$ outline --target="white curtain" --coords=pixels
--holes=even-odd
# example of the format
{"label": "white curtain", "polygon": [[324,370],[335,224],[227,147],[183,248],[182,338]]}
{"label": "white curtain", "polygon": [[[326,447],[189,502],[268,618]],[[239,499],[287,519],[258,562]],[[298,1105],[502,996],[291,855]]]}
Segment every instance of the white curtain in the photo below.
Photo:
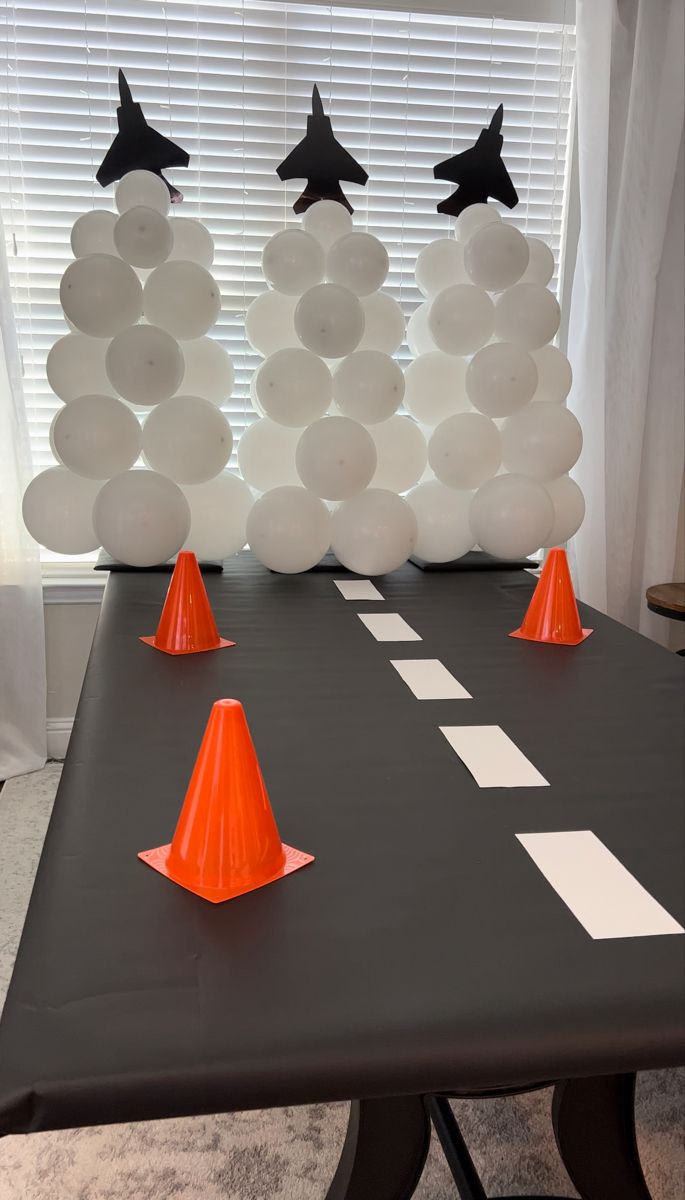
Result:
{"label": "white curtain", "polygon": [[40,566],[37,547],[24,529],[21,514],[21,495],[31,476],[31,460],[21,380],[21,369],[10,296],[4,234],[0,217],[0,725],[0,780],[41,768],[46,761],[46,681],[44,628]]}
{"label": "white curtain", "polygon": [[685,453],[685,400],[683,388],[683,121],[684,99],[683,72],[684,0],[577,0],[577,79],[580,234],[569,325],[569,354],[575,373],[570,402],[584,429],[584,451],[574,473],[586,495],[587,517],[575,540],[580,598],[666,645],[670,623],[647,612],[644,596],[647,585],[674,580]]}

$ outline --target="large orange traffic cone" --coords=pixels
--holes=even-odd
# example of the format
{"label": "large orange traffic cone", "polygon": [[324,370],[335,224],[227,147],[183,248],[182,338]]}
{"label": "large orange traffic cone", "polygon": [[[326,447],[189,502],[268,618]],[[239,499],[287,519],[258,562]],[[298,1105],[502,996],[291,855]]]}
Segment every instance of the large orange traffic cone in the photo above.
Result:
{"label": "large orange traffic cone", "polygon": [[313,861],[313,857],[281,843],[242,706],[236,699],[222,699],[214,703],[171,844],[139,853],[141,859],[171,880],[203,898],[217,903],[256,889],[285,876]]}
{"label": "large orange traffic cone", "polygon": [[152,636],[143,636],[140,640],[168,654],[181,655],[202,652],[235,645],[235,642],[220,638],[195,553],[182,550],[178,555],[166,597],[156,634]]}
{"label": "large orange traffic cone", "polygon": [[565,551],[558,547],[549,552],[521,627],[508,636],[522,639],[564,645],[578,645],[594,631],[582,628]]}

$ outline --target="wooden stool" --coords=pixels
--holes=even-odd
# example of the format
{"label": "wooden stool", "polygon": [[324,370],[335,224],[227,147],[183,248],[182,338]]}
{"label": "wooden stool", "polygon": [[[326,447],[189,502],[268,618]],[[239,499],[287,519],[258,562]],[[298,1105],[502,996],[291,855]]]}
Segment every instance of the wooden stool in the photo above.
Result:
{"label": "wooden stool", "polygon": [[[646,591],[647,606],[652,611],[658,614],[674,620],[685,621],[685,583],[667,583],[650,586]],[[685,655],[685,649],[678,651],[679,655]]]}

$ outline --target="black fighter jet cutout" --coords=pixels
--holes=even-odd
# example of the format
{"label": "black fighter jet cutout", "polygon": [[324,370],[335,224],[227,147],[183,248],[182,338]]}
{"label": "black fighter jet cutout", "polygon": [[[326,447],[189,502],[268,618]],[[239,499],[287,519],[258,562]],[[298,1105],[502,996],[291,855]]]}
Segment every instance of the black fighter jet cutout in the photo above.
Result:
{"label": "black fighter jet cutout", "polygon": [[147,122],[138,103],[134,103],[129,86],[122,70],[118,71],[120,105],[117,109],[118,132],[96,175],[97,181],[103,188],[120,179],[127,173],[136,169],[148,170],[158,175],[167,186],[173,203],[182,200],[182,194],[162,175],[162,170],[172,167],[187,167],[189,163],[189,154],[176,144],[152,128]]}
{"label": "black fighter jet cutout", "polygon": [[312,98],[312,113],[307,119],[307,130],[304,139],[294,148],[277,169],[277,174],[282,181],[293,179],[306,179],[307,183],[303,192],[293,206],[295,213],[303,213],[318,200],[327,199],[339,202],[352,214],[353,208],[340,188],[340,181],[352,182],[364,186],[368,179],[368,174],[334,137],[330,119],[324,113],[318,87],[314,84]]}
{"label": "black fighter jet cutout", "polygon": [[457,217],[465,209],[474,203],[487,203],[488,197],[497,200],[511,210],[517,205],[519,198],[501,156],[503,141],[501,130],[503,118],[503,106],[501,103],[492,117],[489,127],[481,131],[473,147],[434,166],[435,179],[444,179],[459,185],[455,192],[436,206],[438,211]]}

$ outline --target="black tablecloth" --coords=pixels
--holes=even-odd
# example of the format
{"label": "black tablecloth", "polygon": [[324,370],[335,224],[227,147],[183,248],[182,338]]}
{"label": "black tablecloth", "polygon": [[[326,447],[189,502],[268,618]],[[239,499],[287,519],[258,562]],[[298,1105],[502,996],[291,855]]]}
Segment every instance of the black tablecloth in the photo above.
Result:
{"label": "black tablecloth", "polygon": [[[109,579],[66,763],[0,1030],[0,1131],[11,1132],[352,1097],[477,1088],[673,1064],[682,1056],[683,937],[593,941],[560,900],[513,837],[517,832],[592,829],[671,914],[683,920],[683,661],[585,607],[581,617],[596,633],[578,648],[555,648],[507,638],[524,613],[534,581],[525,573],[426,574],[410,565],[378,582],[386,603],[345,602],[327,573],[288,577],[270,574],[245,554],[205,580],[221,633],[239,643],[233,649],[182,658],[163,656],[137,640],[155,629],[168,579],[160,575],[119,574]],[[168,882],[136,859],[136,852],[170,840],[212,701],[228,695],[243,701],[284,841],[317,856],[315,864],[276,884],[215,907]],[[549,788],[480,790],[439,731],[440,724],[500,724],[551,784]],[[391,657],[438,657],[474,696],[472,701],[418,702],[390,664]],[[424,638],[415,644],[376,643],[355,613],[397,610]]]}

